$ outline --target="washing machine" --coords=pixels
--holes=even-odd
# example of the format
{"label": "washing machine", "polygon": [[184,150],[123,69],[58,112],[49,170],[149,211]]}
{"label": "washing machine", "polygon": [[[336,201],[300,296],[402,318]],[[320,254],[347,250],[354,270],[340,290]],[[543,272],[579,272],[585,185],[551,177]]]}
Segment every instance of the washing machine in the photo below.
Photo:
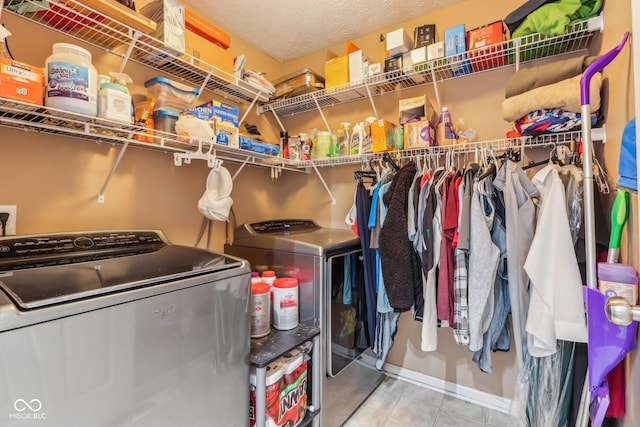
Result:
{"label": "washing machine", "polygon": [[311,219],[278,219],[244,224],[235,229],[232,243],[225,245],[225,253],[248,260],[254,271],[274,270],[277,277],[295,277],[299,284],[299,318],[301,323],[321,329],[322,356],[321,407],[320,413],[321,425],[334,427],[342,424],[351,416],[383,379],[383,374],[375,369],[369,347],[372,339],[367,334],[366,304],[364,293],[364,277],[360,241],[351,230],[323,227]]}
{"label": "washing machine", "polygon": [[248,426],[250,332],[249,328],[250,268],[244,260],[195,248],[171,244],[162,232],[145,230],[60,233],[0,238],[0,426],[168,426],[212,426],[222,419],[235,426]]}

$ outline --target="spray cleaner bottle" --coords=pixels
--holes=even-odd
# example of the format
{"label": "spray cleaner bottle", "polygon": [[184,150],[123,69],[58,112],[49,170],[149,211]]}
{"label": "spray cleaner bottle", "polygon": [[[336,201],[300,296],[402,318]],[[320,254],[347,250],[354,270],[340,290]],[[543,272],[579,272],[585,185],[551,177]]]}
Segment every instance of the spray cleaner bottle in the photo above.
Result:
{"label": "spray cleaner bottle", "polygon": [[123,123],[130,124],[134,123],[135,117],[135,112],[131,95],[126,85],[133,82],[130,76],[124,73],[108,72],[111,78],[111,82],[101,82],[98,96],[98,117]]}

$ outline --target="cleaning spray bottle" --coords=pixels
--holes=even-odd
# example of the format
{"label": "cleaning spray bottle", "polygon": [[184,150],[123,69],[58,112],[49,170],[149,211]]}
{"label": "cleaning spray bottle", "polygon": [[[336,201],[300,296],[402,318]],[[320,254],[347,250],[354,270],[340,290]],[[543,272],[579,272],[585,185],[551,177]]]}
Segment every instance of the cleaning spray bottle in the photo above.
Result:
{"label": "cleaning spray bottle", "polygon": [[126,85],[133,82],[130,76],[124,73],[108,72],[111,78],[111,82],[101,82],[98,96],[98,117],[122,123],[133,124],[135,117],[134,112],[134,108],[131,95]]}

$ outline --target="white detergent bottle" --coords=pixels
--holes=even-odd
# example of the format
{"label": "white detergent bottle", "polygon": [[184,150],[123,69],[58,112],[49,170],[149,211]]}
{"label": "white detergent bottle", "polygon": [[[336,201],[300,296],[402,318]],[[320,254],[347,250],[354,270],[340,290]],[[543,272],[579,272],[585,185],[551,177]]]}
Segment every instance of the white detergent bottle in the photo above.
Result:
{"label": "white detergent bottle", "polygon": [[363,124],[359,122],[354,125],[353,130],[351,134],[351,139],[349,147],[349,155],[357,155],[362,154],[363,146],[362,146],[364,134],[363,136]]}

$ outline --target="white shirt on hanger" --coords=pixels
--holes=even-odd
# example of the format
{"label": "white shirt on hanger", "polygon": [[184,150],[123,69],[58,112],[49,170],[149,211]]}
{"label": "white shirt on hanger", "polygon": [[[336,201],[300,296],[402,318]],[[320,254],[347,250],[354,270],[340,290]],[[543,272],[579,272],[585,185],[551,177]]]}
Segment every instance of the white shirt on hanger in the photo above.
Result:
{"label": "white shirt on hanger", "polygon": [[526,325],[529,351],[532,356],[542,357],[556,353],[556,343],[558,339],[577,342],[587,342],[587,330],[582,291],[582,281],[575,254],[568,222],[564,186],[558,174],[558,165],[549,165],[540,170],[532,180],[540,192],[540,207],[537,218],[536,231],[524,267],[530,279],[531,285],[531,296]]}

